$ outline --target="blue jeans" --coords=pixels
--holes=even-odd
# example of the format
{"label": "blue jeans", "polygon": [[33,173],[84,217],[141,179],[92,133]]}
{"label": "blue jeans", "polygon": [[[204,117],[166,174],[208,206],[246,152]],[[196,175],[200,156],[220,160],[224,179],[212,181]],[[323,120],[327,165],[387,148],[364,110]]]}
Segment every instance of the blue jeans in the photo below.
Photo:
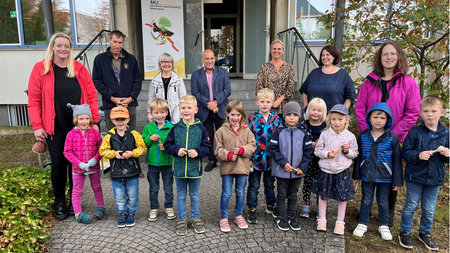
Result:
{"label": "blue jeans", "polygon": [[258,203],[258,191],[260,187],[261,176],[263,176],[264,192],[266,200],[266,205],[274,205],[276,201],[274,190],[275,188],[274,183],[276,178],[271,175],[271,171],[263,171],[255,170],[249,174],[248,178],[247,201],[247,206],[250,208],[256,208]]}
{"label": "blue jeans", "polygon": [[440,186],[429,186],[417,184],[411,182],[407,182],[407,189],[406,198],[402,213],[401,220],[401,230],[406,232],[411,233],[412,229],[412,222],[414,214],[418,207],[420,200],[421,202],[422,214],[421,216],[419,233],[429,233],[431,232],[436,204]]}
{"label": "blue jeans", "polygon": [[228,218],[228,212],[229,202],[232,192],[233,180],[235,179],[236,183],[235,188],[236,200],[235,213],[235,217],[242,215],[244,205],[245,195],[245,188],[247,181],[247,175],[227,175],[222,177],[222,190],[220,206],[221,211],[220,218]]}
{"label": "blue jeans", "polygon": [[186,220],[186,204],[187,188],[189,185],[189,194],[191,202],[192,219],[199,217],[200,213],[199,207],[200,205],[199,188],[201,179],[199,178],[194,179],[190,178],[175,178],[175,180],[177,191],[177,209],[179,220]]}
{"label": "blue jeans", "polygon": [[138,207],[139,203],[139,179],[136,175],[136,177],[121,179],[123,180],[112,180],[112,184],[114,196],[115,203],[117,207],[116,211],[120,214],[127,213],[135,213]]}
{"label": "blue jeans", "polygon": [[[287,179],[277,178],[277,199],[276,204],[278,215],[280,219],[286,219],[286,212],[288,218],[294,218],[296,213],[297,195],[299,188],[301,184],[302,178]],[[286,198],[288,203],[286,209]]]}
{"label": "blue jeans", "polygon": [[170,166],[162,166],[158,167],[149,165],[148,168],[147,179],[149,183],[149,191],[150,209],[159,209],[158,194],[160,186],[160,174],[161,174],[165,196],[164,208],[173,208],[173,181],[174,183],[172,167]]}
{"label": "blue jeans", "polygon": [[389,210],[389,206],[388,202],[390,191],[392,184],[388,183],[379,183],[367,182],[361,181],[362,196],[358,223],[368,225],[368,221],[372,204],[374,197],[375,189],[376,191],[376,198],[378,206],[379,216],[379,226],[388,226]]}

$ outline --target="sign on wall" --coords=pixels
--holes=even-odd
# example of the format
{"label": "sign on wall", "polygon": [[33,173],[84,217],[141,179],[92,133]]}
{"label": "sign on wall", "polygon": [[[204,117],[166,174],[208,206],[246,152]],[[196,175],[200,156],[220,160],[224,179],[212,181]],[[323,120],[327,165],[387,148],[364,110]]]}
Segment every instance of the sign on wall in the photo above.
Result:
{"label": "sign on wall", "polygon": [[183,0],[142,0],[143,40],[144,64],[145,79],[150,79],[154,77],[159,73],[158,58],[163,52],[170,54],[174,59],[174,71],[182,77],[185,77],[185,65],[184,42],[183,13]]}

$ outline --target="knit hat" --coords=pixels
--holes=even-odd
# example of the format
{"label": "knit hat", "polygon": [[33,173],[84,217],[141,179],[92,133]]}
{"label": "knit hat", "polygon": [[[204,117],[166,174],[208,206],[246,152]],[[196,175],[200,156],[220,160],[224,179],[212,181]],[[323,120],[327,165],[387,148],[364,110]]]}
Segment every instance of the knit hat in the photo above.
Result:
{"label": "knit hat", "polygon": [[79,105],[73,105],[69,103],[68,102],[67,106],[72,108],[73,110],[73,118],[75,118],[80,115],[90,115],[88,116],[92,117],[92,114],[89,105],[85,104]]}
{"label": "knit hat", "polygon": [[39,141],[35,143],[32,147],[32,151],[37,154],[44,154],[46,151],[46,146],[45,142],[41,141]]}
{"label": "knit hat", "polygon": [[337,112],[344,115],[348,115],[348,109],[342,104],[337,104],[335,105],[331,108],[330,113],[333,112]]}
{"label": "knit hat", "polygon": [[301,117],[301,113],[302,115],[301,108],[298,102],[292,101],[285,104],[283,110],[283,120],[288,114],[292,113],[296,114],[300,119]]}
{"label": "knit hat", "polygon": [[110,117],[111,119],[124,118],[130,118],[129,113],[126,107],[115,107],[111,109]]}

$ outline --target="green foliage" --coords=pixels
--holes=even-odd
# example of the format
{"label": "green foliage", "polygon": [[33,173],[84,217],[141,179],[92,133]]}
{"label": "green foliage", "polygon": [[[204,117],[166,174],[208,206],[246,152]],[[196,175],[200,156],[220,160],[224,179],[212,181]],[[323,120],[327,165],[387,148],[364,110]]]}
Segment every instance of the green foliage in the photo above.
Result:
{"label": "green foliage", "polygon": [[[410,67],[409,75],[419,81],[418,83],[422,97],[426,94],[440,95],[448,108],[449,96],[449,23],[448,16],[450,3],[446,0],[393,0],[389,1],[383,0],[347,0],[345,9],[339,10],[343,12],[342,19],[345,23],[345,31],[344,38],[346,42],[344,46],[342,66],[348,71],[357,70],[361,63],[371,63],[375,52],[380,44],[386,40],[395,40],[401,44],[407,55]],[[336,15],[338,10],[324,14],[319,20],[324,23],[330,31],[336,24]],[[364,77],[356,79],[358,89]]]}
{"label": "green foliage", "polygon": [[50,168],[19,167],[14,169],[0,169],[0,252],[44,252],[44,244],[49,234],[49,223],[44,218],[50,214],[53,198],[53,194],[51,189]]}

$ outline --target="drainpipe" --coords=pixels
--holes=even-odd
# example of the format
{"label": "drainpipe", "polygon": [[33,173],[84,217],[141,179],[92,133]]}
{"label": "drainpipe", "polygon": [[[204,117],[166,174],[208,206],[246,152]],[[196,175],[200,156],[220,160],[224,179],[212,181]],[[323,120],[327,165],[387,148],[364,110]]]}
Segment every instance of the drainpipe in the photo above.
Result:
{"label": "drainpipe", "polygon": [[111,31],[115,30],[116,29],[115,24],[115,16],[114,1],[116,0],[110,0],[110,9],[111,19],[110,17],[111,23]]}
{"label": "drainpipe", "polygon": [[[337,14],[336,19],[337,23],[335,29],[335,45],[341,54],[342,56],[343,44],[344,24],[342,21],[340,21],[343,14],[342,11],[338,11]],[[343,9],[345,6],[345,0],[336,0],[336,9]],[[336,65],[341,66],[342,59],[341,57],[341,61]]]}
{"label": "drainpipe", "polygon": [[47,41],[47,44],[49,44],[51,37],[54,33],[54,24],[53,19],[52,4],[51,0],[43,0],[44,21],[45,23],[45,33]]}

